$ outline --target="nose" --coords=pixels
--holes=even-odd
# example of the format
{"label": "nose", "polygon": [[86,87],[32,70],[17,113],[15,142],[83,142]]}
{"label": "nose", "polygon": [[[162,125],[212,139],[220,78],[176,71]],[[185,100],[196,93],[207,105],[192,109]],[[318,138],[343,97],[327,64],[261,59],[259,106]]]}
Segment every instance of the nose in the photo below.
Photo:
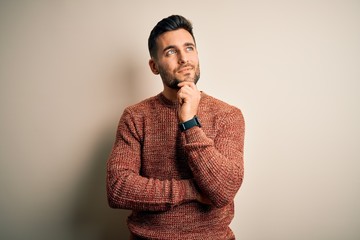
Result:
{"label": "nose", "polygon": [[188,60],[185,52],[183,51],[179,51],[178,56],[178,62],[179,64],[183,64],[187,62]]}

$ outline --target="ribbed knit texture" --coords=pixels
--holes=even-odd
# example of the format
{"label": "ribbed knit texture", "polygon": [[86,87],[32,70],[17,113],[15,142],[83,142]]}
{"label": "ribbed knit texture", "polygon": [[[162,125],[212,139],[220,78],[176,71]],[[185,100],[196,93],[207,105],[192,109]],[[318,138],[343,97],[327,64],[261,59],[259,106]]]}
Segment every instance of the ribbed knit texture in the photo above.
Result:
{"label": "ribbed knit texture", "polygon": [[[128,226],[132,234],[141,237],[141,239],[181,240],[222,240],[235,239],[229,225],[234,215],[234,204],[233,200],[242,183],[244,171],[243,166],[244,120],[240,110],[206,94],[202,93],[198,114],[202,127],[194,127],[184,132],[179,131],[177,114],[178,104],[167,100],[162,94],[152,97],[125,109],[119,123],[115,143],[107,164],[107,188],[109,205],[114,208],[131,209],[132,213],[128,219]],[[212,205],[201,204],[196,200],[200,193],[211,200]]]}

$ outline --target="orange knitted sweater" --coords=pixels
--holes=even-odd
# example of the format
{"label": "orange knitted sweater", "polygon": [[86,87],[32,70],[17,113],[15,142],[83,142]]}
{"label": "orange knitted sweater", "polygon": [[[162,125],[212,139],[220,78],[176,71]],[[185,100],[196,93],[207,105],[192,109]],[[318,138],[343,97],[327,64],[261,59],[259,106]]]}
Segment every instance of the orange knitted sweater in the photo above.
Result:
{"label": "orange knitted sweater", "polygon": [[[235,239],[234,235],[229,226],[234,214],[234,198],[242,183],[244,171],[243,156],[244,130],[244,119],[240,110],[202,92],[200,103],[197,115],[203,127],[194,127],[183,132],[179,131],[177,113],[178,103],[172,102],[165,98],[161,93],[125,109],[118,126],[115,142],[107,164],[107,189],[109,205],[114,208],[131,209],[132,213],[128,219],[128,226],[133,236],[137,236],[141,239],[182,240],[197,240],[201,239],[222,240]],[[209,198],[212,204],[206,205],[196,201],[200,194]]]}

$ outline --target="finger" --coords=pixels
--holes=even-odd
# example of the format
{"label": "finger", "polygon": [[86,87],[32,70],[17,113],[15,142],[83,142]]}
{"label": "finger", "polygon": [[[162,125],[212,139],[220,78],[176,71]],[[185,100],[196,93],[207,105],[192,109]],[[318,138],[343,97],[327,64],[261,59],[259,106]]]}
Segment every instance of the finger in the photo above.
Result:
{"label": "finger", "polygon": [[182,102],[186,102],[190,100],[191,98],[192,100],[193,95],[192,91],[189,89],[188,89],[181,91],[181,93],[179,95],[180,98]]}
{"label": "finger", "polygon": [[177,95],[178,102],[181,104],[183,104],[186,100],[187,94],[182,91],[179,91]]}
{"label": "finger", "polygon": [[190,86],[189,87],[194,89],[195,87],[196,89],[196,86],[194,82],[190,81],[182,81],[184,82],[180,82],[177,86],[181,88],[186,86]]}
{"label": "finger", "polygon": [[179,102],[181,102],[179,101],[183,98],[182,97],[181,95],[183,94],[179,91],[177,94],[177,98]]}

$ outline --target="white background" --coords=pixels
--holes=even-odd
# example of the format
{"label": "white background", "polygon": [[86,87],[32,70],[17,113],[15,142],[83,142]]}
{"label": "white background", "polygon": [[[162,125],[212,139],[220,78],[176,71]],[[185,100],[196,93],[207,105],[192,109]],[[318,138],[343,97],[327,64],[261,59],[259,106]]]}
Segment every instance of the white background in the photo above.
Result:
{"label": "white background", "polygon": [[236,215],[231,225],[238,239],[245,240],[360,240],[360,103],[360,2],[355,0],[269,1],[164,1],[9,1],[0,1],[0,239],[22,239],[83,240],[127,239],[126,215],[130,212],[110,209],[107,205],[105,187],[105,164],[114,140],[117,123],[124,107],[156,94],[162,90],[161,79],[150,72],[148,65],[147,39],[151,29],[159,20],[172,14],[181,14],[193,21],[202,69],[199,89],[242,109],[246,122],[245,153],[245,180],[236,198]]}

